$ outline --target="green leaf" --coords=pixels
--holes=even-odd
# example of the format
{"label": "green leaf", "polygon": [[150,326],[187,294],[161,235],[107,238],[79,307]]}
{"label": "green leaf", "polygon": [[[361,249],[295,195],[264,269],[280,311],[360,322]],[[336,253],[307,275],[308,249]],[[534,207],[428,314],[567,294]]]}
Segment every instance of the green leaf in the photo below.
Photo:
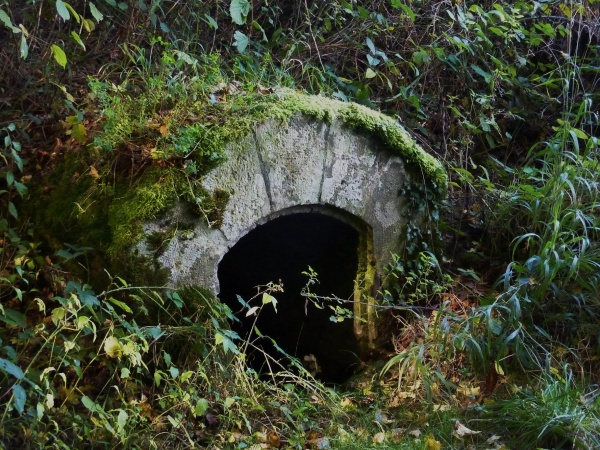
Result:
{"label": "green leaf", "polygon": [[51,50],[55,59],[60,66],[64,68],[66,67],[67,62],[67,58],[65,53],[62,49],[62,48],[55,44],[51,45]]}
{"label": "green leaf", "polygon": [[365,74],[365,78],[370,79],[375,77],[376,76],[376,72],[374,71],[369,67],[366,71]]}
{"label": "green leaf", "polygon": [[418,65],[420,66],[430,60],[429,54],[425,51],[424,50],[421,50],[414,52],[412,56],[412,60]]}
{"label": "green leaf", "polygon": [[83,42],[81,38],[77,32],[72,30],[71,35],[76,42],[84,49],[82,50],[86,50],[85,44]]}
{"label": "green leaf", "polygon": [[18,213],[15,206],[13,202],[9,202],[8,205],[8,212],[16,219],[18,219]]}
{"label": "green leaf", "polygon": [[391,6],[396,9],[401,9],[409,18],[411,22],[414,22],[416,17],[415,13],[413,12],[411,8],[404,4],[404,2],[400,0],[391,0]]}
{"label": "green leaf", "polygon": [[92,32],[95,28],[96,25],[93,20],[84,18],[83,22],[83,26],[86,30],[88,33]]}
{"label": "green leaf", "polygon": [[20,51],[20,55],[22,59],[26,59],[28,55],[29,48],[24,34],[21,36]]}
{"label": "green leaf", "polygon": [[0,320],[10,325],[25,328],[27,327],[26,318],[23,314],[10,308],[6,308],[0,316]]}
{"label": "green leaf", "polygon": [[250,40],[245,34],[237,30],[234,34],[234,38],[235,42],[234,45],[240,53],[243,53],[246,49],[249,44]]}
{"label": "green leaf", "polygon": [[104,345],[104,349],[108,357],[113,358],[120,358],[123,353],[123,346],[115,336],[111,336],[106,339]]}
{"label": "green leaf", "polygon": [[69,3],[64,3],[70,13],[75,19],[78,24],[81,23],[81,18],[80,16],[73,8]]}
{"label": "green leaf", "polygon": [[154,374],[154,380],[155,384],[157,387],[161,385],[160,384],[162,380],[162,372],[160,371],[156,371]]}
{"label": "green leaf", "polygon": [[236,400],[235,399],[231,397],[227,397],[224,403],[224,405],[225,409],[229,409],[234,404]]}
{"label": "green leaf", "polygon": [[264,305],[269,304],[273,304],[273,306],[275,310],[276,313],[277,311],[277,302],[276,298],[265,292],[262,297],[262,304]]}
{"label": "green leaf", "polygon": [[235,344],[232,340],[220,333],[216,333],[215,336],[215,341],[216,345],[222,345],[223,349],[224,349],[225,353],[231,352],[234,354],[238,354],[239,352],[236,345]]}
{"label": "green leaf", "polygon": [[14,397],[13,403],[14,401],[15,408],[19,414],[22,414],[24,410],[27,395],[23,387],[19,385],[13,385],[12,389]]}
{"label": "green leaf", "polygon": [[576,128],[573,128],[569,131],[573,131],[577,138],[579,138],[583,140],[585,140],[589,139],[589,137],[585,132],[580,129]]}
{"label": "green leaf", "polygon": [[251,6],[249,0],[232,0],[230,6],[230,15],[234,23],[238,25],[244,25],[246,21],[247,16],[250,11]]}
{"label": "green leaf", "polygon": [[487,83],[489,83],[492,79],[492,75],[480,68],[479,66],[472,64],[471,67],[476,73],[484,78]]}
{"label": "green leaf", "polygon": [[177,378],[179,374],[179,370],[176,367],[172,366],[171,366],[169,370],[170,373],[173,379],[175,379]]}
{"label": "green leaf", "polygon": [[10,374],[16,378],[20,380],[24,378],[24,373],[21,368],[10,361],[6,360],[7,359],[0,358],[0,370]]}
{"label": "green leaf", "polygon": [[18,27],[14,26],[14,25],[11,20],[7,13],[2,9],[0,9],[0,21],[8,28],[14,33],[20,33],[21,31]]}
{"label": "green leaf", "polygon": [[86,395],[83,395],[81,399],[82,402],[85,407],[92,412],[96,412],[97,408],[96,404],[91,398]]}
{"label": "green leaf", "polygon": [[8,171],[7,173],[6,171],[6,178],[7,186],[11,186],[14,182],[14,175],[12,171]]}
{"label": "green leaf", "polygon": [[128,313],[132,313],[132,311],[130,307],[125,303],[121,301],[115,299],[111,297],[107,300],[110,302],[114,304],[122,309],[126,312]]}
{"label": "green leaf", "polygon": [[78,143],[83,144],[87,141],[87,131],[84,125],[80,123],[79,123],[72,125],[71,135]]}
{"label": "green leaf", "polygon": [[180,378],[180,382],[182,383],[186,381],[191,378],[194,374],[196,372],[192,371],[187,371],[183,373]]}
{"label": "green leaf", "polygon": [[373,67],[377,66],[381,61],[380,59],[372,56],[373,55],[367,54],[367,60],[369,65]]}
{"label": "green leaf", "polygon": [[97,8],[93,2],[90,2],[89,4],[89,8],[91,13],[94,18],[98,23],[102,21],[104,17],[103,15]]}
{"label": "green leaf", "polygon": [[117,424],[119,431],[123,431],[126,424],[129,416],[127,412],[124,410],[120,410],[120,411],[117,418]]}
{"label": "green leaf", "polygon": [[64,21],[68,21],[70,18],[70,14],[68,9],[67,8],[65,3],[61,0],[56,0],[56,9],[58,13]]}
{"label": "green leaf", "polygon": [[207,14],[204,14],[205,19],[203,20],[208,23],[209,27],[216,30],[218,29],[218,24],[215,19]]}
{"label": "green leaf", "polygon": [[209,405],[208,399],[202,398],[198,400],[198,401],[195,408],[195,415],[196,417],[203,416],[208,409]]}

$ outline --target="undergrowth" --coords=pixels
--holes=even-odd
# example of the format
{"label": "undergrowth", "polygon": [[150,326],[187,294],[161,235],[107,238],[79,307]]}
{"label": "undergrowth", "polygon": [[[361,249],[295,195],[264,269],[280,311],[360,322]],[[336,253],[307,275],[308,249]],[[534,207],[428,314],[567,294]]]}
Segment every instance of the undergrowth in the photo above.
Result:
{"label": "undergrowth", "polygon": [[[598,295],[600,279],[598,133],[598,11],[593,1],[502,2],[374,1],[263,3],[236,0],[214,4],[130,3],[54,2],[0,2],[3,72],[2,98],[0,192],[0,443],[7,448],[101,448],[415,448],[599,448]],[[58,242],[57,235],[74,236],[62,221],[62,213],[92,225],[108,220],[115,235],[114,258],[139,235],[141,223],[176,197],[185,197],[208,222],[218,223],[215,197],[200,188],[199,177],[220,162],[222,145],[247,133],[255,122],[274,113],[263,97],[277,98],[281,85],[386,109],[411,129],[412,137],[443,158],[452,175],[449,202],[441,226],[450,245],[445,258],[424,254],[410,264],[397,260],[389,275],[381,309],[389,314],[392,351],[342,389],[323,386],[299,368],[277,370],[273,384],[246,367],[244,342],[230,330],[231,311],[208,295],[192,290],[177,292],[158,286],[134,287],[115,275],[101,284],[87,248]],[[45,211],[28,211],[31,192],[44,200],[47,193],[34,182],[60,159],[78,161],[54,192],[59,201]],[[42,225],[64,227],[47,234],[29,222],[38,213],[49,219]],[[139,209],[117,211],[119,200],[132,195]],[[84,85],[84,61],[102,61]],[[58,118],[63,119],[50,149],[48,135]],[[142,173],[155,174],[148,184],[136,184]],[[54,253],[39,236],[53,234]],[[115,200],[110,222],[107,204]],[[97,233],[100,246],[108,239]]]}

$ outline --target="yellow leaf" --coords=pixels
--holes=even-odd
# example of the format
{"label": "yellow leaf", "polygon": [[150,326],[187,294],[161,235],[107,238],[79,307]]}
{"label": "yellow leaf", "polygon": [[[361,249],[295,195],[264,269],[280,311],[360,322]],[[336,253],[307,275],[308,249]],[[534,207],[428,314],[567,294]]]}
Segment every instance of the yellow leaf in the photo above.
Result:
{"label": "yellow leaf", "polygon": [[72,126],[71,134],[74,139],[78,142],[82,144],[86,142],[87,138],[87,131],[84,125],[80,123],[77,123]]}
{"label": "yellow leaf", "polygon": [[166,136],[168,134],[168,130],[166,125],[164,124],[159,127],[159,131],[162,136]]}
{"label": "yellow leaf", "polygon": [[425,439],[425,446],[426,450],[441,450],[441,442],[437,441],[432,435],[428,435]]}
{"label": "yellow leaf", "polygon": [[111,336],[106,339],[104,345],[104,349],[107,355],[112,358],[118,358],[122,356],[123,352],[123,346],[116,337]]}

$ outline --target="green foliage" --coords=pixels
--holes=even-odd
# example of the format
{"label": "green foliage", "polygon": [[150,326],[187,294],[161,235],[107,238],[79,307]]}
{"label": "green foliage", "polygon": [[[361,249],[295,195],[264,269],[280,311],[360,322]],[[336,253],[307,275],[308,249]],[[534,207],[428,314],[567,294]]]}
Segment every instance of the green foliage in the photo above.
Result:
{"label": "green foliage", "polygon": [[575,382],[569,369],[565,367],[561,373],[557,370],[540,378],[536,385],[519,388],[514,386],[515,392],[511,397],[477,409],[482,412],[482,424],[484,428],[490,427],[496,432],[501,429],[505,430],[506,436],[511,436],[511,445],[529,449],[542,448],[560,448],[566,446],[574,448],[594,448],[600,445],[600,438],[597,431],[600,420],[600,411],[596,392],[585,393]]}
{"label": "green foliage", "polygon": [[385,282],[387,289],[383,291],[383,299],[385,303],[398,305],[428,305],[436,301],[438,295],[447,291],[452,281],[450,276],[442,273],[442,269],[434,255],[430,253],[422,252],[417,255],[417,260],[413,262],[405,262],[397,255],[393,255],[393,262],[389,264],[387,278]]}
{"label": "green foliage", "polygon": [[[126,448],[265,445],[265,423],[292,448],[328,442],[335,448],[379,447],[375,435],[397,448],[492,447],[476,437],[456,439],[453,422],[481,393],[497,397],[472,409],[470,426],[500,434],[510,445],[599,447],[597,397],[586,385],[597,370],[599,262],[597,10],[595,1],[441,3],[437,1],[231,2],[41,2],[0,2],[0,57],[3,62],[0,189],[0,348],[0,397],[2,445],[40,448],[46,441],[68,449],[88,445]],[[410,176],[432,184],[422,191],[409,179],[401,194],[408,199],[407,217],[424,210],[436,220],[447,177],[435,154],[452,166],[450,198],[442,223],[468,251],[448,257],[468,264],[457,271],[480,284],[470,295],[452,285],[430,254],[437,232],[410,221],[406,256],[396,262],[384,299],[397,316],[396,353],[385,366],[380,381],[395,384],[395,395],[407,402],[424,397],[451,409],[445,413],[421,412],[431,426],[426,436],[394,441],[393,425],[422,427],[422,420],[392,408],[391,424],[377,416],[382,399],[363,385],[349,395],[367,397],[350,416],[339,417],[336,397],[315,384],[290,375],[291,385],[265,385],[247,369],[240,343],[225,324],[232,313],[200,291],[138,291],[118,280],[101,294],[63,277],[70,263],[56,264],[57,257],[80,262],[83,251],[75,245],[54,255],[41,251],[39,235],[53,236],[53,246],[78,237],[106,249],[144,284],[163,284],[146,259],[122,258],[123,251],[140,237],[143,223],[183,196],[208,223],[217,227],[229,193],[202,190],[201,176],[221,161],[223,145],[247,135],[256,123],[267,118],[285,120],[297,112],[330,121],[335,118],[373,133],[412,163]],[[40,173],[23,166],[26,161],[45,163],[42,149],[65,161],[67,168],[54,174],[53,193],[30,186]],[[366,109],[280,90],[280,86],[325,94],[383,109],[396,118],[387,119]],[[48,142],[65,141],[65,135],[84,145],[93,135],[93,146],[51,150]],[[318,443],[305,434],[306,427],[331,436]],[[503,273],[494,291],[481,282],[495,277],[499,267]],[[505,377],[514,390],[494,389],[494,379]],[[54,117],[66,118],[65,133],[53,129]],[[39,218],[35,236],[27,223],[30,215]],[[82,74],[92,75],[88,100]],[[495,266],[486,274],[480,266],[492,258]],[[215,431],[210,426],[216,416],[224,426]],[[157,236],[157,252],[168,235]]]}
{"label": "green foliage", "polygon": [[[26,195],[27,191],[26,185],[16,179],[16,175],[23,170],[23,160],[19,154],[21,150],[21,144],[17,141],[15,141],[13,136],[16,131],[15,125],[11,123],[8,126],[0,128],[0,137],[3,141],[3,146],[0,150],[0,155],[2,159],[1,175],[3,179],[3,188],[0,192],[2,199],[2,203],[5,204],[9,215],[14,219],[18,218],[17,210],[13,201],[13,197],[22,197]],[[7,225],[7,218],[4,214],[4,206],[0,218]]]}

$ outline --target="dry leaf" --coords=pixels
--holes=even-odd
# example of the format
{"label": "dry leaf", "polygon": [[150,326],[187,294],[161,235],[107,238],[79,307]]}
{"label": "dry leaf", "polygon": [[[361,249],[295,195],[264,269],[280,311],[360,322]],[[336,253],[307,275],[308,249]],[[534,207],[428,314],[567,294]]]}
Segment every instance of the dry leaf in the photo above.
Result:
{"label": "dry leaf", "polygon": [[383,411],[376,411],[375,414],[375,420],[380,424],[388,424],[392,422],[392,421],[387,414],[382,412]]}
{"label": "dry leaf", "polygon": [[453,434],[458,438],[461,439],[466,436],[469,436],[481,433],[481,431],[475,431],[470,429],[463,425],[458,421],[456,421],[455,426],[455,430]]}
{"label": "dry leaf", "polygon": [[395,428],[391,430],[391,439],[393,443],[398,443],[402,441],[404,437],[404,434],[406,430],[403,428]]}
{"label": "dry leaf", "polygon": [[409,430],[408,434],[414,436],[415,438],[419,438],[421,436],[422,432],[418,429],[415,429],[410,431]]}
{"label": "dry leaf", "polygon": [[381,444],[385,442],[385,433],[383,432],[379,432],[373,436],[373,443],[376,444]]}
{"label": "dry leaf", "polygon": [[501,437],[497,435],[493,435],[485,442],[490,445],[494,443],[500,439],[501,439]]}
{"label": "dry leaf", "polygon": [[282,443],[280,437],[273,431],[269,431],[267,434],[267,442],[271,448],[280,448]]}
{"label": "dry leaf", "polygon": [[476,387],[465,385],[460,385],[457,390],[457,394],[459,394],[465,397],[472,398],[474,398],[478,396],[480,392],[480,387]]}
{"label": "dry leaf", "polygon": [[95,179],[99,179],[100,177],[100,176],[97,170],[94,166],[90,166],[89,171],[91,177]]}
{"label": "dry leaf", "polygon": [[164,124],[159,127],[159,132],[163,137],[167,135],[168,134],[168,130],[166,125]]}
{"label": "dry leaf", "polygon": [[353,403],[351,399],[347,397],[341,399],[340,404],[341,407],[346,408],[353,406]]}
{"label": "dry leaf", "polygon": [[315,446],[317,450],[330,450],[331,448],[328,438],[324,437],[320,438],[315,441]]}

